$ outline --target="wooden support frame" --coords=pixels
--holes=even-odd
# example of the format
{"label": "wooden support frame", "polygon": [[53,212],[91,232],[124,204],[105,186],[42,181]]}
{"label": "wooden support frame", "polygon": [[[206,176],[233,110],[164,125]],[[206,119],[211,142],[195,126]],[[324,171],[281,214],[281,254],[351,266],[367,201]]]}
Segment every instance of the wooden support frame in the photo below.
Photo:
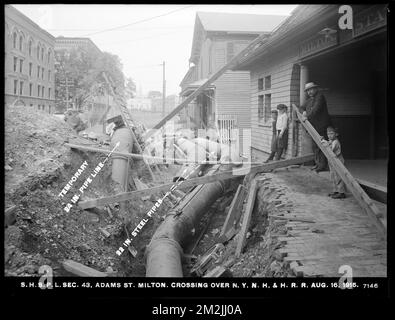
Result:
{"label": "wooden support frame", "polygon": [[[270,163],[238,169],[226,171],[213,175],[208,176],[208,175],[183,181],[178,188],[182,190],[195,186],[213,182],[220,180],[223,180],[239,178],[247,174],[253,173],[252,174],[271,170],[282,167],[286,167],[295,164],[299,164],[310,161],[314,159],[314,155],[312,154],[285,160],[275,161]],[[173,182],[149,188],[120,194],[96,199],[79,202],[78,205],[83,209],[106,205],[106,204],[130,200],[136,197],[146,195],[154,194],[163,191],[168,191],[174,184]]]}
{"label": "wooden support frame", "polygon": [[258,187],[258,183],[256,179],[254,179],[251,183],[251,184],[248,195],[245,212],[244,211],[243,223],[241,229],[239,233],[239,237],[237,246],[235,254],[236,258],[240,257],[242,251],[244,247],[246,235],[249,227],[253,210],[255,202],[256,195]]}
{"label": "wooden support frame", "polygon": [[235,222],[239,219],[241,215],[243,202],[245,198],[246,194],[246,189],[241,183],[238,187],[238,188],[230,206],[228,214],[225,221],[221,232],[219,237],[225,241],[227,241],[228,240],[226,236],[227,232],[233,227]]}
{"label": "wooden support frame", "polygon": [[356,199],[358,203],[374,224],[383,236],[386,237],[386,228],[382,222],[379,218],[379,211],[372,201],[362,188],[359,183],[355,180],[351,174],[339,159],[338,159],[329,146],[324,146],[321,142],[320,136],[314,128],[306,118],[299,111],[295,104],[292,105],[300,121],[310,135],[314,141],[324,154],[327,158],[330,163],[333,167]]}

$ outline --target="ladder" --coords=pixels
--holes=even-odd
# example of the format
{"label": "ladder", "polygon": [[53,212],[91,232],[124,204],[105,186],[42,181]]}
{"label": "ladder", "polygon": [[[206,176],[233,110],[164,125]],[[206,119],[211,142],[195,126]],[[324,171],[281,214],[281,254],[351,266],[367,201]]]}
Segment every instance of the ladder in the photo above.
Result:
{"label": "ladder", "polygon": [[329,146],[324,146],[321,142],[320,136],[313,126],[311,124],[299,111],[294,103],[292,106],[296,113],[299,120],[317,145],[325,155],[331,164],[348,188],[352,193],[355,198],[364,211],[368,216],[384,238],[386,237],[386,228],[382,222],[379,218],[380,214],[378,209],[369,197],[347,169],[339,159],[338,159]]}
{"label": "ladder", "polygon": [[[115,101],[115,104],[119,111],[124,123],[131,133],[132,137],[133,140],[136,146],[139,153],[139,154],[143,154],[143,152],[140,143],[135,136],[133,128],[136,128],[135,124],[132,118],[128,109],[127,109],[125,101],[117,94],[115,92],[105,72],[103,71],[102,75],[106,82]],[[153,181],[156,181],[156,179],[149,164],[143,159],[143,160],[146,165],[151,177]],[[106,113],[107,114],[109,108]]]}

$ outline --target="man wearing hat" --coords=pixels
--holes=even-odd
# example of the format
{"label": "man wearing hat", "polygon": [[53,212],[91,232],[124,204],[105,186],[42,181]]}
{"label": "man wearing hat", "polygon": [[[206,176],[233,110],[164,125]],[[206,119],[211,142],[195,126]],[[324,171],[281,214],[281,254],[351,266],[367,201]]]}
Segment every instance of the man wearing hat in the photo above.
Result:
{"label": "man wearing hat", "polygon": [[[305,85],[305,91],[309,97],[304,105],[299,108],[303,111],[303,114],[312,125],[318,133],[319,135],[323,137],[327,140],[326,133],[327,127],[331,125],[331,120],[328,112],[326,100],[323,94],[318,90],[319,86],[313,82],[310,82]],[[325,156],[317,145],[313,142],[313,149],[315,157],[315,165],[312,169],[318,172],[323,171],[327,169],[327,160]]]}

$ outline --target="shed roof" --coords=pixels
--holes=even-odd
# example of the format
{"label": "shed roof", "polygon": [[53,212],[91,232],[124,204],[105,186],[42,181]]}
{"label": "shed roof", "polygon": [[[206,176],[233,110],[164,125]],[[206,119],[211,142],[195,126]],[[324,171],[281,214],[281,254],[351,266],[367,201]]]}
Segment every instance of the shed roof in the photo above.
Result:
{"label": "shed roof", "polygon": [[337,7],[334,5],[300,5],[292,11],[290,16],[279,25],[269,37],[267,42],[252,53],[241,60],[240,64],[233,69],[241,69],[254,61],[258,58],[264,55],[267,49],[285,39],[290,39],[292,35],[299,31],[300,27],[305,24],[310,22],[315,19],[316,19],[326,12],[331,11],[336,11]]}

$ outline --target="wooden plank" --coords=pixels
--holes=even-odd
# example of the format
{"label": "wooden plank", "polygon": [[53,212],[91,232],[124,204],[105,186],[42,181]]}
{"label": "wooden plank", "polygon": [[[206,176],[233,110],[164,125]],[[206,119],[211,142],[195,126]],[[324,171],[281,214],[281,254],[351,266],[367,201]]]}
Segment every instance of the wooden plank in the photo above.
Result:
{"label": "wooden plank", "polygon": [[233,227],[235,221],[238,220],[241,215],[242,211],[242,206],[246,193],[245,187],[243,185],[239,185],[235,195],[230,206],[230,208],[219,237],[223,237],[230,228]]}
{"label": "wooden plank", "polygon": [[254,207],[255,201],[258,185],[256,180],[253,180],[249,191],[248,198],[246,206],[246,209],[244,213],[243,223],[239,234],[240,236],[235,253],[237,258],[239,257],[243,249],[245,242],[246,235],[249,227],[253,209]]}
{"label": "wooden plank", "polygon": [[254,40],[245,48],[239,53],[235,56],[225,65],[217,71],[211,76],[198,88],[191,94],[179,105],[174,109],[154,126],[144,137],[146,139],[152,135],[158,131],[154,129],[160,129],[166,122],[172,118],[177,114],[191,102],[212,83],[225,73],[226,71],[231,69],[238,65],[242,58],[254,51],[261,44],[267,41],[267,35],[263,34]]}
{"label": "wooden plank", "polygon": [[[300,157],[277,161],[257,166],[254,166],[222,172],[214,175],[199,177],[183,181],[177,189],[184,190],[194,186],[213,182],[223,180],[239,178],[247,174],[252,173],[252,174],[272,170],[277,168],[310,161],[315,158],[312,154]],[[79,206],[84,209],[100,206],[103,206],[110,203],[125,201],[145,195],[151,195],[163,191],[167,191],[174,185],[174,181],[169,183],[146,189],[123,193],[116,195],[90,200],[77,202]]]}
{"label": "wooden plank", "polygon": [[62,263],[62,265],[65,270],[71,273],[81,277],[105,277],[109,276],[106,273],[98,271],[92,268],[86,266],[80,263],[76,262],[72,260],[67,260]]}
{"label": "wooden plank", "polygon": [[372,183],[365,180],[360,179],[356,179],[356,180],[368,195],[370,198],[380,202],[383,203],[387,204],[387,188]]}
{"label": "wooden plank", "polygon": [[315,221],[313,220],[307,219],[303,219],[295,217],[288,217],[284,216],[272,215],[269,214],[268,216],[272,218],[286,220],[292,221],[296,221],[310,223],[315,223]]}
{"label": "wooden plank", "polygon": [[11,207],[6,209],[4,215],[5,228],[15,223],[16,219],[15,213],[17,206],[15,205]]}
{"label": "wooden plank", "polygon": [[373,223],[384,237],[386,236],[386,228],[378,217],[380,213],[377,208],[365,192],[344,165],[335,155],[329,146],[324,146],[321,142],[319,134],[317,132],[307,119],[302,115],[293,103],[293,107],[298,117],[302,124],[318,146],[325,155],[330,163],[336,171],[353,195],[366,214],[367,214]]}

